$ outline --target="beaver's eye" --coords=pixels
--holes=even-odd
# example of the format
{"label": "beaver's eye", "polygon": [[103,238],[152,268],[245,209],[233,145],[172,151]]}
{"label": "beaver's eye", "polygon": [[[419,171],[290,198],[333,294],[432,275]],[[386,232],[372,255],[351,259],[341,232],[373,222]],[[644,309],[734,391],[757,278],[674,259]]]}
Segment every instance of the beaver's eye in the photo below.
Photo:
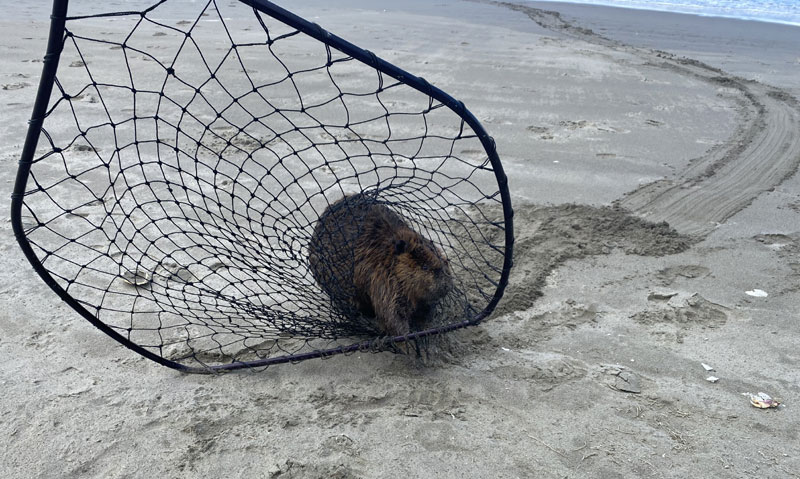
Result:
{"label": "beaver's eye", "polygon": [[407,247],[406,242],[403,240],[395,240],[394,242],[395,250],[395,254],[398,255],[402,254],[406,251]]}
{"label": "beaver's eye", "polygon": [[424,271],[428,271],[430,268],[430,266],[426,264],[421,266]]}

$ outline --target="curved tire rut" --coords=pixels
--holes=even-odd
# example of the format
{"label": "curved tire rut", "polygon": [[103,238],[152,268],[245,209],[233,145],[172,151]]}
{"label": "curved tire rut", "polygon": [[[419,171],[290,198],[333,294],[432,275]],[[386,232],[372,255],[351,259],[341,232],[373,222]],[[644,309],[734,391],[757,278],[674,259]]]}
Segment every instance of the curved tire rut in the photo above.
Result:
{"label": "curved tire rut", "polygon": [[753,201],[762,193],[773,189],[800,168],[800,106],[795,98],[786,91],[757,82],[740,78],[701,62],[650,49],[635,47],[609,39],[590,30],[573,25],[563,19],[559,13],[511,3],[490,2],[497,5],[521,12],[542,27],[566,36],[638,56],[647,64],[707,82],[717,87],[727,87],[739,92],[741,99],[739,110],[741,121],[734,134],[722,144],[710,149],[703,155],[690,161],[689,167],[673,176],[640,187],[618,200],[617,204],[648,220],[656,222],[665,221],[681,233],[703,237]]}

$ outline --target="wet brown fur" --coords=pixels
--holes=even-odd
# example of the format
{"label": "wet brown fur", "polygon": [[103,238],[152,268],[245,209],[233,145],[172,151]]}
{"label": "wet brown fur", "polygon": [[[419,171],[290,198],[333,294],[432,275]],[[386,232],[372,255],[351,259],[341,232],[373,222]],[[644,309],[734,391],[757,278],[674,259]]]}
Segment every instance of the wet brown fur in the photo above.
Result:
{"label": "wet brown fur", "polygon": [[355,310],[362,315],[375,318],[382,333],[393,336],[404,335],[425,326],[433,306],[452,289],[452,275],[447,261],[442,252],[430,241],[409,227],[402,218],[387,207],[361,195],[345,196],[327,208],[318,221],[309,244],[309,264],[315,280],[329,295],[337,307],[347,312]]}

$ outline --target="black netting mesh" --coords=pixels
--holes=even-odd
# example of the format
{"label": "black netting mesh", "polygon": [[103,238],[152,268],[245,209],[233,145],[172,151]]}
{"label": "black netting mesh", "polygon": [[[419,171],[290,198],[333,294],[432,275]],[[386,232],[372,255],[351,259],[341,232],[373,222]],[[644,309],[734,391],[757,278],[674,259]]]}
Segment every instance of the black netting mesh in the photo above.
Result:
{"label": "black netting mesh", "polygon": [[[235,1],[202,3],[160,2],[138,11],[68,17],[54,87],[18,210],[23,238],[32,248],[32,261],[74,307],[125,344],[171,366],[195,368],[259,365],[375,345],[385,345],[399,339],[375,339],[395,331],[382,328],[370,308],[357,308],[336,292],[347,286],[347,265],[325,285],[327,276],[309,268],[310,241],[323,211],[347,194],[398,217],[423,240],[423,249],[441,256],[452,279],[448,288],[427,304],[424,320],[410,322],[410,331],[443,331],[482,319],[502,292],[502,275],[509,247],[502,211],[510,214],[489,156],[478,136],[454,110],[415,88],[252,7]],[[353,208],[350,227],[363,230],[367,208]],[[320,247],[319,263],[331,262],[330,251]],[[345,238],[330,236],[316,239],[327,244]]]}

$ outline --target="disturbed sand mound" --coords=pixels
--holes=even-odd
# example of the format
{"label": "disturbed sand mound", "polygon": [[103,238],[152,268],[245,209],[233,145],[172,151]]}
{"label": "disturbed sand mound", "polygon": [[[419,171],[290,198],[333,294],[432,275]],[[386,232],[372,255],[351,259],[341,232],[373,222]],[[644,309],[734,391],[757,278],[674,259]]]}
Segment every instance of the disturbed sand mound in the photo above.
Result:
{"label": "disturbed sand mound", "polygon": [[678,233],[666,223],[653,223],[634,216],[622,208],[578,205],[541,206],[518,205],[515,209],[515,220],[518,224],[514,264],[505,297],[495,312],[495,316],[514,311],[520,311],[530,308],[541,294],[547,276],[557,267],[567,261],[598,255],[605,255],[617,250],[630,254],[646,256],[659,256],[678,253],[687,249],[693,242],[692,238]]}

